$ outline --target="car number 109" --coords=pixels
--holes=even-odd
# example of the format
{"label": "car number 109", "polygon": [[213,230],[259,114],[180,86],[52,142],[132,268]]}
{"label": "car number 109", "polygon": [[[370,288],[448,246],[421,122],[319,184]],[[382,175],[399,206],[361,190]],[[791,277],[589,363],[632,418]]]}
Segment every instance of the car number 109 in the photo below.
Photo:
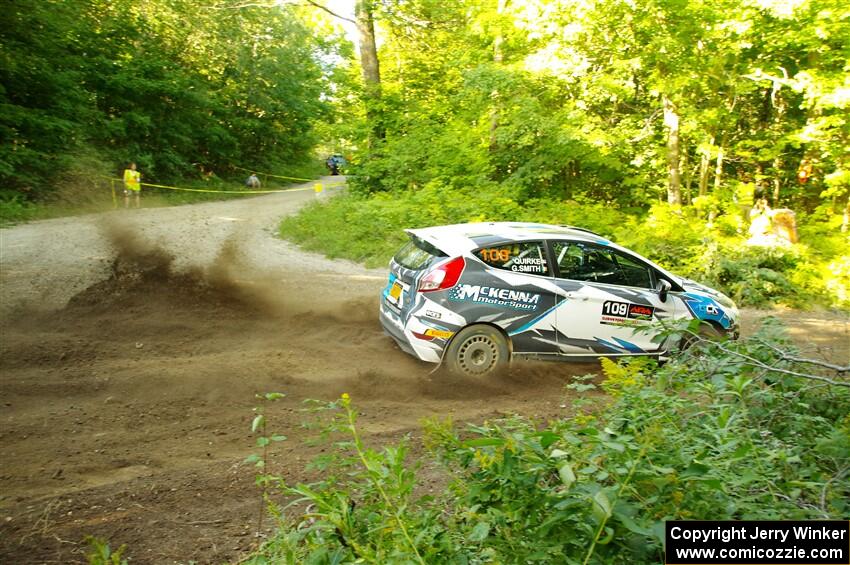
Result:
{"label": "car number 109", "polygon": [[620,302],[606,301],[603,305],[603,314],[608,315],[626,317],[629,312],[629,304]]}
{"label": "car number 109", "polygon": [[647,305],[643,305],[614,301],[604,301],[602,309],[602,315],[626,318],[646,320],[652,319],[655,309],[654,307]]}

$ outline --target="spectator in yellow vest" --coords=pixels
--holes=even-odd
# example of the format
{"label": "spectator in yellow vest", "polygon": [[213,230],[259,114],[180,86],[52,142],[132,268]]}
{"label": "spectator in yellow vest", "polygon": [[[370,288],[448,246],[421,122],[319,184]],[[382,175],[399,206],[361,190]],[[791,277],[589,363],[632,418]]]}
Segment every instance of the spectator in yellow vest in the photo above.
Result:
{"label": "spectator in yellow vest", "polygon": [[129,201],[131,193],[135,194],[135,204],[136,208],[140,208],[140,194],[141,188],[140,183],[141,175],[136,169],[136,163],[130,163],[129,167],[125,169],[123,177],[124,185],[125,208],[129,208]]}

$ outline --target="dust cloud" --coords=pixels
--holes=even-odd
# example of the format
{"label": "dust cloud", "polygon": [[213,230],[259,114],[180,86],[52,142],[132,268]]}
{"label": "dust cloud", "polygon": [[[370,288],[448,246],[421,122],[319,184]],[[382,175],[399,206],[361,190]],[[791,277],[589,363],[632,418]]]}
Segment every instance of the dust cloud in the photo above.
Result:
{"label": "dust cloud", "polygon": [[[113,253],[107,278],[76,294],[60,312],[28,316],[27,332],[64,332],[84,336],[96,336],[109,327],[109,342],[131,350],[137,344],[189,360],[198,373],[205,375],[209,385],[216,383],[231,390],[231,374],[221,374],[222,356],[240,356],[244,361],[233,372],[250,371],[259,364],[265,377],[254,383],[286,384],[304,398],[332,398],[344,392],[367,400],[415,401],[424,397],[439,400],[476,401],[502,396],[524,396],[535,391],[559,395],[570,376],[594,370],[594,365],[571,365],[547,363],[517,363],[505,374],[485,379],[466,378],[448,374],[433,364],[423,363],[402,352],[390,338],[384,335],[377,318],[379,288],[372,295],[354,294],[336,279],[315,277],[308,273],[266,271],[246,261],[237,233],[225,240],[208,266],[179,261],[163,242],[153,241],[133,229],[111,220],[99,226]],[[164,363],[162,374],[172,374],[174,367]]]}

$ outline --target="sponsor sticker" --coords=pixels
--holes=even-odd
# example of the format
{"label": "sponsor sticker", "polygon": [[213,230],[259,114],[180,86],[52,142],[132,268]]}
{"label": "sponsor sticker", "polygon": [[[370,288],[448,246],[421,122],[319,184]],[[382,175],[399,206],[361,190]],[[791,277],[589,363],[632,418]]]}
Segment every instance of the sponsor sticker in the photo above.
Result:
{"label": "sponsor sticker", "polygon": [[436,338],[443,339],[447,339],[451,338],[454,334],[454,332],[450,331],[441,330],[432,328],[427,328],[424,335]]}
{"label": "sponsor sticker", "polygon": [[486,286],[462,284],[453,288],[449,294],[449,299],[455,301],[469,301],[480,304],[487,304],[511,309],[531,311],[537,309],[541,294],[529,292]]}
{"label": "sponsor sticker", "polygon": [[654,314],[654,307],[617,301],[604,301],[602,308],[602,323],[634,323],[641,320],[651,320]]}
{"label": "sponsor sticker", "polygon": [[402,290],[402,289],[401,285],[396,282],[397,283],[394,283],[390,290],[389,294],[392,298],[396,300],[400,297]]}

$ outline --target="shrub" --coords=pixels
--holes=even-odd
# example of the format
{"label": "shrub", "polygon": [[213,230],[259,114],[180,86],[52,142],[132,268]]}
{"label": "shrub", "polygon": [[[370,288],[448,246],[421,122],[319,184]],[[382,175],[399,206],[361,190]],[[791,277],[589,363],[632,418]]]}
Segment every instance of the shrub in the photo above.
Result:
{"label": "shrub", "polygon": [[819,304],[842,307],[850,306],[845,289],[850,285],[846,252],[847,238],[838,232],[838,218],[822,214],[811,219],[801,229],[803,242],[788,248],[770,248],[747,246],[743,235],[730,228],[738,219],[717,223],[720,229],[709,228],[694,210],[656,203],[645,214],[637,210],[621,210],[606,203],[580,198],[565,201],[551,198],[537,198],[521,201],[514,199],[504,186],[482,183],[464,188],[453,188],[439,181],[432,181],[417,190],[393,191],[366,196],[356,193],[313,204],[281,222],[280,234],[301,244],[308,249],[363,262],[372,267],[384,265],[406,239],[403,229],[454,223],[496,221],[525,221],[577,226],[589,229],[637,252],[666,268],[727,293],[742,306],[766,306],[779,303],[810,307]]}
{"label": "shrub", "polygon": [[0,226],[20,222],[27,221],[35,215],[35,206],[20,196],[14,194],[8,193],[6,194],[0,194]]}
{"label": "shrub", "polygon": [[735,343],[708,344],[691,350],[659,369],[651,360],[603,361],[604,388],[614,399],[609,407],[594,413],[581,413],[541,428],[521,416],[499,419],[458,431],[449,424],[432,422],[426,427],[434,455],[446,464],[450,488],[436,498],[415,496],[415,468],[405,464],[408,442],[378,451],[364,447],[356,425],[356,413],[347,395],[327,406],[335,415],[328,430],[346,435],[334,460],[326,461],[326,479],[312,485],[280,486],[307,511],[287,513],[275,508],[282,529],[254,557],[252,563],[285,562],[325,563],[349,561],[471,563],[499,562],[634,563],[658,562],[662,558],[663,522],[670,519],[838,519],[850,512],[850,482],[845,480],[850,460],[850,388],[799,357],[778,326],[769,322],[752,338]]}

